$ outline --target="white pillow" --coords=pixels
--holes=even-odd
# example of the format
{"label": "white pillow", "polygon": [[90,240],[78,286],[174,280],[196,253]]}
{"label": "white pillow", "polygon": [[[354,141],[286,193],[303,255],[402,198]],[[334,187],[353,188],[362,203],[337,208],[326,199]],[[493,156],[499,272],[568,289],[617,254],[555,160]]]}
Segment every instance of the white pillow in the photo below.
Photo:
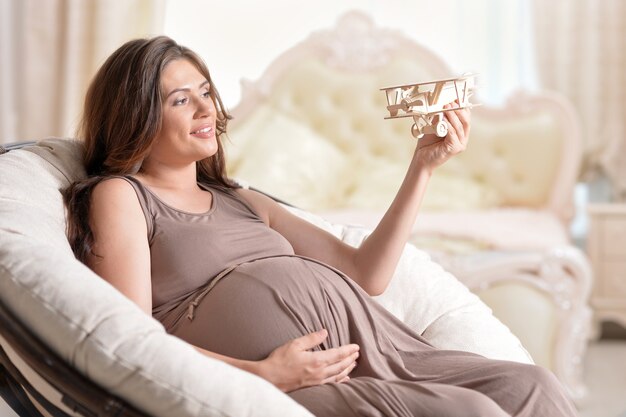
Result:
{"label": "white pillow", "polygon": [[[359,163],[350,179],[354,183],[343,207],[357,209],[384,211],[388,208],[396,194],[406,173],[409,162],[408,160],[391,161],[374,155],[360,158]],[[495,189],[487,184],[457,175],[446,174],[445,172],[438,172],[430,179],[421,207],[421,211],[455,211],[485,209],[498,206],[502,201]]]}
{"label": "white pillow", "polygon": [[230,176],[242,179],[250,183],[255,187],[292,204],[310,210],[322,209],[336,206],[343,198],[347,184],[348,157],[336,146],[303,124],[298,122],[266,105],[261,107],[241,125],[235,126],[229,134],[230,142],[225,142],[228,158],[228,172]]}
{"label": "white pillow", "polygon": [[65,238],[62,201],[59,189],[85,174],[80,166],[80,145],[69,141],[47,140],[37,147],[12,151],[0,157],[0,301],[58,355],[95,382],[141,410],[155,416],[264,416],[275,415],[312,416],[309,412],[267,381],[201,354],[181,340],[166,333],[160,323],[143,313],[137,306],[75,259]]}

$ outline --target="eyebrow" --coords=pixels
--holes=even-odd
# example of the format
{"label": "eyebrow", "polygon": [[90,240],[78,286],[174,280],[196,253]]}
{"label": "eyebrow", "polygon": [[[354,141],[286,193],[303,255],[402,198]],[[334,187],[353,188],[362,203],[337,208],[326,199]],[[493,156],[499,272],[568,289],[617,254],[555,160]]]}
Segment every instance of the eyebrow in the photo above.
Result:
{"label": "eyebrow", "polygon": [[[190,88],[177,88],[168,93],[166,97],[166,98],[177,92],[184,91],[188,92],[189,90],[190,92]],[[199,89],[200,89],[206,85],[210,83],[208,82],[210,81],[206,80],[200,84],[198,88]]]}

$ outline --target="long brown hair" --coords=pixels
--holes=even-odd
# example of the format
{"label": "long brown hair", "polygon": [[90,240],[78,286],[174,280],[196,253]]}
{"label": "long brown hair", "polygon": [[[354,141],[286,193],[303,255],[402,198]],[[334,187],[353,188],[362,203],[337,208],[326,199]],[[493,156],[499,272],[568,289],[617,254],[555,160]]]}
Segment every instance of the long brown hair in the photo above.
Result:
{"label": "long brown hair", "polygon": [[88,178],[76,182],[63,191],[64,200],[68,210],[67,229],[68,239],[76,257],[83,262],[92,254],[94,236],[89,224],[89,210],[92,191],[99,182],[111,176],[134,174],[150,150],[152,144],[162,126],[162,106],[161,75],[165,67],[174,60],[185,59],[192,63],[209,82],[211,97],[217,110],[216,130],[218,147],[216,154],[197,163],[198,181],[232,189],[237,186],[226,177],[224,153],[220,136],[225,133],[230,116],[226,112],[206,66],[201,58],[189,49],[164,36],[160,36],[149,39],[138,39],[127,42],[115,51],[100,68],[90,84],[85,98],[84,111],[78,134],[84,142],[84,163]]}

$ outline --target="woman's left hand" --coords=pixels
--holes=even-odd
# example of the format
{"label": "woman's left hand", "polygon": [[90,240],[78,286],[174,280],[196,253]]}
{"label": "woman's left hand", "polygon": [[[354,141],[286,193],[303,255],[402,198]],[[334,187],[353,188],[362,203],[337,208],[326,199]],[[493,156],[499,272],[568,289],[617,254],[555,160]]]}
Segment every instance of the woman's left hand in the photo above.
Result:
{"label": "woman's left hand", "polygon": [[[426,135],[419,139],[413,159],[420,163],[421,166],[431,172],[436,168],[445,162],[451,157],[465,150],[468,142],[470,130],[470,111],[466,108],[444,112],[445,118],[448,124],[448,133],[443,139],[433,134]],[[448,109],[458,107],[458,103],[454,102],[444,106],[444,109]]]}

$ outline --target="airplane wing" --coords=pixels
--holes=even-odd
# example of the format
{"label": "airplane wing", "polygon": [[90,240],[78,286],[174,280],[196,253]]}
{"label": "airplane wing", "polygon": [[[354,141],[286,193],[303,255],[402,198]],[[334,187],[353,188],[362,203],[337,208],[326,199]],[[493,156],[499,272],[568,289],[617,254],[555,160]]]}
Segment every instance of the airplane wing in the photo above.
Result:
{"label": "airplane wing", "polygon": [[391,119],[408,117],[419,116],[428,116],[440,113],[444,113],[455,110],[462,109],[466,108],[471,109],[471,108],[481,106],[481,104],[475,104],[471,103],[466,105],[462,105],[458,107],[446,109],[441,109],[430,111],[418,111],[420,110],[414,111],[404,112],[395,116],[389,116],[383,118],[385,119]]}
{"label": "airplane wing", "polygon": [[477,73],[468,73],[462,75],[458,77],[444,79],[436,80],[425,82],[410,84],[406,84],[394,86],[386,87],[380,89],[381,91],[385,91],[397,89],[404,89],[417,86],[432,84],[442,83],[456,81],[463,81],[470,78],[477,76]]}

